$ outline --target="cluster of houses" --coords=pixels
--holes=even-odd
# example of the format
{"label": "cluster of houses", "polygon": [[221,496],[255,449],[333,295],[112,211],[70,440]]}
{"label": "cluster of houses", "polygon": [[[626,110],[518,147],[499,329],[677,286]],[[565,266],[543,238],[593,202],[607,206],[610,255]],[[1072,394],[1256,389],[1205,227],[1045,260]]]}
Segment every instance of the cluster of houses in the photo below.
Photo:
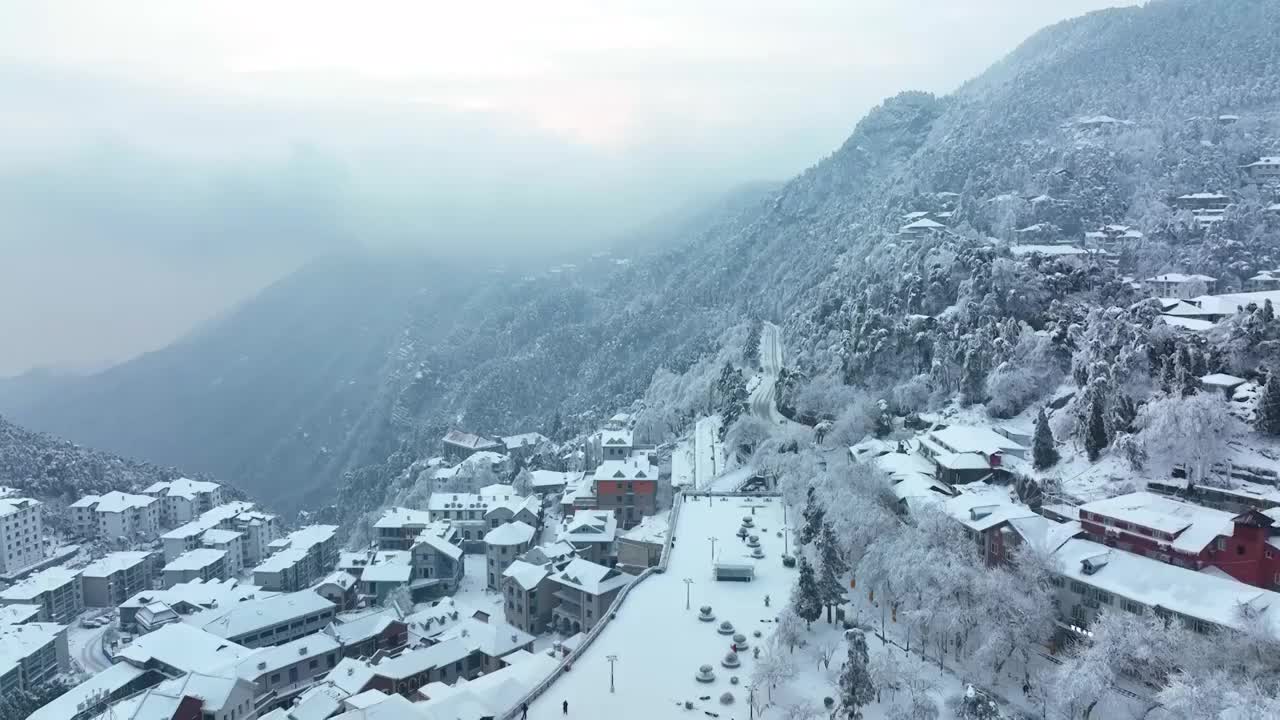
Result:
{"label": "cluster of houses", "polygon": [[[1151,613],[1178,620],[1199,633],[1219,628],[1241,628],[1240,605],[1270,611],[1269,622],[1280,631],[1280,497],[1280,493],[1261,491],[1244,494],[1228,491],[1200,492],[1188,499],[1186,486],[1151,483],[1151,489],[1073,506],[1052,504],[1032,507],[1019,501],[1008,482],[1010,471],[1025,469],[1031,438],[1027,428],[937,427],[897,446],[871,439],[849,449],[855,459],[873,463],[886,472],[903,513],[927,506],[938,508],[962,526],[990,566],[1009,561],[1015,548],[1027,543],[1053,559],[1058,607],[1064,626],[1083,633],[1106,605],[1137,614]],[[1203,382],[1208,388],[1217,380],[1211,375]]]}

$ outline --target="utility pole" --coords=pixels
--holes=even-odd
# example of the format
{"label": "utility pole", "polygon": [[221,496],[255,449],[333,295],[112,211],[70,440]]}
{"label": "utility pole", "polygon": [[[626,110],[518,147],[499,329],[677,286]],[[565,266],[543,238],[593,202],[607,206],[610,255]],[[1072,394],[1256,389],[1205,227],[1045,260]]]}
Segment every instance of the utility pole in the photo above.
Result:
{"label": "utility pole", "polygon": [[711,543],[711,559],[714,566],[715,549],[715,545],[717,541],[716,537],[713,536],[708,538]]}
{"label": "utility pole", "polygon": [[610,691],[612,694],[615,690],[614,679],[614,666],[619,657],[615,654],[611,654],[606,657],[610,665]]}
{"label": "utility pole", "polygon": [[748,685],[747,687],[749,695],[749,720],[754,720],[754,685]]}
{"label": "utility pole", "polygon": [[691,609],[690,594],[691,586],[694,582],[692,578],[684,578],[683,581],[686,585],[686,610]]}

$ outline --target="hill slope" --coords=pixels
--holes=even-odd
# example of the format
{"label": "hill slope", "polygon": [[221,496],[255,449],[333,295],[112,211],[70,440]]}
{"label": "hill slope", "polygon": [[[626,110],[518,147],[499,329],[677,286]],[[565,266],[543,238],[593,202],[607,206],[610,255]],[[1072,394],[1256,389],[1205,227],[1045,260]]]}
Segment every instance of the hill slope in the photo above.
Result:
{"label": "hill slope", "polygon": [[[1005,318],[1043,328],[1075,317],[1053,304],[1079,291],[1125,303],[1137,299],[1112,275],[1069,269],[1049,272],[996,255],[986,238],[1014,239],[1014,229],[1041,222],[1066,239],[1109,222],[1141,226],[1149,239],[1120,258],[1123,272],[1142,274],[1180,268],[1215,275],[1230,287],[1279,257],[1275,234],[1260,213],[1267,200],[1243,185],[1239,165],[1280,147],[1280,4],[1267,0],[1166,0],[1143,7],[1101,12],[1050,27],[950,97],[904,92],[871,112],[837,151],[762,200],[729,205],[699,231],[623,262],[599,257],[567,269],[497,273],[434,266],[427,260],[348,259],[319,264],[283,282],[203,334],[10,410],[25,422],[84,441],[236,477],[263,499],[296,504],[328,500],[345,472],[357,469],[363,503],[413,458],[434,452],[438,435],[453,424],[492,433],[549,428],[557,412],[572,431],[644,395],[659,367],[680,374],[713,351],[724,332],[753,316],[782,323],[793,363],[810,376],[835,372],[844,382],[883,389],[945,361],[978,376],[970,345]],[[1231,191],[1239,201],[1224,222],[1206,234],[1169,203],[1174,195],[1205,190]],[[906,211],[950,210],[953,235],[909,239],[895,234]],[[932,379],[937,394],[957,390],[950,379]],[[1231,126],[1215,120],[1228,112],[1243,118]],[[1110,116],[1115,123],[1080,122],[1090,116]]]}

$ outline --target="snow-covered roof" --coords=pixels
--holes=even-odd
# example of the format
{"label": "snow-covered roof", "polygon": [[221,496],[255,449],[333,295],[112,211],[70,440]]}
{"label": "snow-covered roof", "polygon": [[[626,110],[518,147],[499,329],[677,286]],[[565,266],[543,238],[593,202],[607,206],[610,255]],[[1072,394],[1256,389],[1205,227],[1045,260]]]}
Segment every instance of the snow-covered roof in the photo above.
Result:
{"label": "snow-covered roof", "polygon": [[[1112,548],[1085,539],[1071,539],[1055,555],[1060,573],[1066,577],[1151,607],[1159,607],[1228,628],[1240,628],[1238,606],[1247,605],[1259,610],[1263,609],[1272,628],[1280,631],[1280,594],[1209,574],[1198,572]],[[1084,561],[1104,555],[1106,564],[1094,563],[1092,573],[1084,571]]]}
{"label": "snow-covered roof", "polygon": [[202,570],[224,559],[227,555],[227,551],[211,548],[197,548],[186,552],[176,557],[162,568],[166,572],[176,572]]}
{"label": "snow-covered roof", "polygon": [[503,437],[502,442],[506,449],[510,451],[520,448],[531,446],[536,446],[546,441],[546,437],[536,432],[532,432]]}
{"label": "snow-covered roof", "polygon": [[1199,382],[1203,385],[1226,388],[1233,388],[1247,382],[1245,379],[1223,373],[1215,373],[1201,377]]}
{"label": "snow-covered roof", "polygon": [[82,704],[94,698],[99,693],[113,694],[123,690],[140,677],[144,671],[128,663],[115,663],[72,688],[31,714],[27,720],[65,720],[76,716]]}
{"label": "snow-covered roof", "polygon": [[1198,192],[1196,193],[1190,193],[1179,196],[1175,199],[1182,200],[1230,200],[1229,196],[1220,193],[1202,192]]}
{"label": "snow-covered roof", "polygon": [[214,528],[202,533],[201,540],[204,544],[217,545],[226,544],[232,542],[237,538],[242,536],[242,533],[233,530]]}
{"label": "snow-covered roof", "polygon": [[253,504],[245,501],[236,501],[222,504],[207,511],[197,518],[187,523],[161,535],[161,539],[184,539],[200,535],[226,521],[230,520],[240,514],[253,510]]}
{"label": "snow-covered roof", "polygon": [[484,541],[487,545],[506,546],[525,544],[530,542],[536,534],[536,529],[521,521],[515,521],[503,524],[487,532],[484,537]]}
{"label": "snow-covered roof", "polygon": [[272,597],[280,593],[272,591],[263,591],[260,586],[241,582],[233,578],[222,580],[206,580],[199,579],[177,584],[165,590],[147,590],[137,593],[125,601],[120,607],[141,607],[157,602],[162,602],[168,605],[183,605],[213,609],[230,606],[240,602],[257,598]]}
{"label": "snow-covered roof", "polygon": [[1143,491],[1086,503],[1080,506],[1081,519],[1097,522],[1083,513],[1089,513],[1176,536],[1170,544],[1179,552],[1197,554],[1221,535],[1231,536],[1233,529],[1233,513],[1182,502],[1165,496]]}
{"label": "snow-covered roof", "polygon": [[493,451],[484,450],[473,453],[459,464],[471,467],[479,467],[486,464],[492,466],[500,465],[508,461],[508,455]]}
{"label": "snow-covered roof", "polygon": [[584,472],[562,472],[547,470],[532,470],[530,474],[532,487],[536,489],[543,489],[559,487],[566,487],[571,484],[579,482],[584,477]]}
{"label": "snow-covered roof", "polygon": [[921,440],[922,444],[931,445],[934,452],[967,453],[978,453],[989,455],[998,452],[1018,453],[1027,450],[1024,446],[985,427],[973,426],[953,425],[942,429],[930,431]]}
{"label": "snow-covered roof", "polygon": [[212,619],[199,623],[205,631],[223,637],[236,637],[264,627],[272,626],[311,614],[333,609],[335,605],[310,589],[261,599],[241,602]]}
{"label": "snow-covered roof", "polygon": [[1081,534],[1083,530],[1078,520],[1061,523],[1033,514],[1009,519],[1009,525],[1022,537],[1024,541],[1044,554],[1050,554],[1056,551],[1069,540]]}
{"label": "snow-covered roof", "polygon": [[101,496],[97,495],[86,495],[68,506],[71,508],[84,508],[91,507],[97,503]]}
{"label": "snow-covered roof", "polygon": [[336,570],[315,583],[314,587],[319,587],[325,585],[334,585],[344,590],[348,589],[356,584],[357,580],[353,575],[343,570]]}
{"label": "snow-covered roof", "polygon": [[37,597],[43,593],[60,588],[68,583],[75,582],[80,575],[80,571],[61,566],[52,566],[33,574],[13,585],[0,591],[0,599],[17,602]]}
{"label": "snow-covered roof", "polygon": [[117,653],[122,659],[141,667],[154,659],[166,665],[190,672],[208,672],[227,667],[250,655],[254,651],[219,636],[185,623],[172,623],[139,637]]}
{"label": "snow-covered roof", "polygon": [[444,443],[464,448],[470,450],[479,450],[497,447],[498,443],[483,437],[462,431],[458,430],[450,430],[443,438]]}
{"label": "snow-covered roof", "polygon": [[647,458],[634,457],[624,460],[608,460],[601,463],[594,472],[593,479],[597,481],[613,481],[658,480],[659,471],[657,467],[648,462]]}
{"label": "snow-covered roof", "polygon": [[43,605],[27,603],[11,603],[0,606],[0,626],[17,625],[36,620],[43,610]]}
{"label": "snow-covered roof", "polygon": [[462,557],[463,550],[449,539],[454,534],[450,529],[442,535],[443,528],[428,527],[415,537],[415,544],[422,543],[455,561]]}
{"label": "snow-covered roof", "polygon": [[52,642],[66,630],[66,626],[52,623],[31,622],[19,625],[0,626],[0,670],[6,672],[22,664],[24,660]]}
{"label": "snow-covered roof", "polygon": [[907,233],[924,230],[931,230],[946,229],[945,225],[935,221],[926,217],[916,220],[901,227],[899,232]]}
{"label": "snow-covered roof", "polygon": [[412,577],[413,569],[410,563],[404,562],[383,562],[363,568],[360,581],[365,582],[388,583],[407,583]]}
{"label": "snow-covered roof", "polygon": [[524,590],[534,590],[550,572],[545,566],[531,563],[523,560],[514,560],[503,572],[503,577],[512,579]]}
{"label": "snow-covered roof", "polygon": [[426,716],[462,720],[481,720],[488,717],[499,717],[508,710],[517,706],[533,688],[556,671],[559,665],[559,660],[542,653],[534,654],[518,650],[507,655],[503,659],[508,665],[472,680],[460,679],[452,685],[436,682],[423,687],[418,694],[426,700],[418,705]]}
{"label": "snow-covered roof", "polygon": [[325,682],[332,684],[350,695],[356,694],[364,690],[375,674],[375,668],[365,661],[352,658],[343,658],[325,677]]}
{"label": "snow-covered roof", "polygon": [[623,538],[633,541],[660,544],[664,543],[669,530],[669,511],[663,511],[652,515],[644,516],[636,526],[622,533]]}
{"label": "snow-covered roof", "polygon": [[1205,282],[1216,282],[1216,278],[1206,275],[1174,273],[1167,273],[1144,279],[1144,282],[1171,283],[1184,283],[1196,281]]}
{"label": "snow-covered roof", "polygon": [[111,513],[120,513],[128,510],[146,508],[157,502],[156,498],[144,495],[135,495],[117,491],[113,491],[99,497],[96,512]]}
{"label": "snow-covered roof", "polygon": [[448,627],[436,637],[441,641],[459,640],[471,651],[478,651],[490,657],[501,657],[533,642],[533,636],[511,625],[496,619],[483,620],[473,617],[468,617]]}
{"label": "snow-covered roof", "polygon": [[1022,244],[1010,246],[1010,252],[1017,256],[1030,255],[1035,254],[1049,256],[1072,256],[1089,254],[1087,250],[1082,249],[1069,245],[1048,245]]}
{"label": "snow-covered roof", "polygon": [[982,455],[977,453],[939,453],[933,457],[938,466],[951,470],[991,470],[990,461]]}
{"label": "snow-covered roof", "polygon": [[416,510],[400,507],[387,509],[375,524],[375,529],[398,529],[408,527],[428,525],[431,521],[431,516],[427,510]]}
{"label": "snow-covered roof", "polygon": [[325,633],[315,633],[277,646],[260,648],[256,652],[237,663],[236,672],[240,677],[253,681],[265,674],[285,668],[304,659],[318,657],[341,648],[339,641]]}
{"label": "snow-covered roof", "polygon": [[575,558],[562,570],[552,575],[552,579],[559,584],[579,590],[590,595],[597,596],[625,586],[636,577],[611,568],[605,567],[580,558]]}
{"label": "snow-covered roof", "polygon": [[1262,167],[1273,167],[1280,166],[1280,156],[1263,156],[1254,162],[1244,166],[1245,168]]}
{"label": "snow-covered roof", "polygon": [[960,488],[959,495],[943,500],[943,508],[946,513],[970,529],[981,532],[1013,519],[1029,517],[1036,514],[1026,506],[1015,502],[1007,489],[978,483]]}
{"label": "snow-covered roof", "polygon": [[615,539],[617,528],[617,518],[612,512],[583,510],[575,513],[573,518],[567,522],[560,534],[559,539],[573,543],[590,542],[611,542]]}
{"label": "snow-covered roof", "polygon": [[1207,331],[1217,324],[1208,320],[1186,317],[1179,317],[1168,315],[1162,315],[1161,319],[1167,325],[1197,332]]}
{"label": "snow-covered roof", "polygon": [[631,430],[621,429],[605,429],[600,432],[602,447],[632,447],[633,443],[633,436]]}
{"label": "snow-covered roof", "polygon": [[148,561],[154,554],[148,551],[122,551],[110,553],[84,567],[81,572],[83,577],[104,578],[122,570],[126,570]]}

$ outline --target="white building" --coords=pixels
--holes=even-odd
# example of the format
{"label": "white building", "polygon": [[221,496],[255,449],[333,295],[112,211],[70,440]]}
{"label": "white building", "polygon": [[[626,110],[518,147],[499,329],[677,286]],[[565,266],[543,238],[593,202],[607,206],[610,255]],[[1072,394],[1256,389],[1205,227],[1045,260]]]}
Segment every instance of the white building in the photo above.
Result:
{"label": "white building", "polygon": [[1243,167],[1254,182],[1262,183],[1275,182],[1280,181],[1280,156],[1265,156]]}
{"label": "white building", "polygon": [[0,572],[11,574],[19,570],[35,564],[43,559],[43,519],[40,501],[28,498],[0,497]]}
{"label": "white building", "polygon": [[569,543],[577,550],[579,557],[594,563],[612,566],[616,558],[617,517],[610,511],[579,511],[565,523],[559,534],[558,540]]}
{"label": "white building", "polygon": [[21,604],[42,606],[40,618],[44,622],[69,623],[84,609],[80,571],[60,566],[54,566],[33,574],[0,592],[0,605]]}
{"label": "white building", "polygon": [[320,631],[335,619],[336,607],[332,602],[309,590],[277,595],[268,598],[241,602],[209,619],[205,613],[191,620],[204,631],[251,648],[280,645]]}
{"label": "white building", "polygon": [[0,693],[6,696],[13,692],[32,689],[51,680],[59,674],[70,671],[70,667],[65,625],[41,622],[35,622],[18,625],[0,626]]}
{"label": "white building", "polygon": [[160,501],[154,497],[113,491],[99,497],[91,506],[96,522],[96,531],[89,535],[113,541],[118,539],[149,538],[159,531],[161,519]]}
{"label": "white building", "polygon": [[489,531],[484,537],[486,549],[487,584],[490,589],[501,590],[501,579],[505,570],[516,558],[530,548],[537,535],[535,528],[523,522],[516,521],[503,524]]}
{"label": "white building", "polygon": [[1202,295],[1211,294],[1215,291],[1217,279],[1210,276],[1195,274],[1167,273],[1142,280],[1145,289],[1154,297],[1184,299],[1191,299]]}
{"label": "white building", "polygon": [[338,557],[336,534],[338,527],[331,525],[312,525],[294,531],[287,536],[272,543],[274,552],[254,568],[254,582],[267,589],[288,592],[301,590],[331,571]]}
{"label": "white building", "polygon": [[604,615],[619,591],[633,580],[635,576],[581,559],[574,559],[561,570],[552,575],[551,579],[558,587],[554,594],[558,602],[552,610],[553,623],[562,633],[570,635],[590,630]]}
{"label": "white building", "polygon": [[163,583],[166,588],[195,580],[218,580],[227,578],[227,555],[226,551],[207,548],[199,548],[182,554],[163,567]]}
{"label": "white building", "polygon": [[170,482],[157,482],[142,491],[146,495],[158,498],[161,502],[161,522],[163,527],[172,527],[188,522],[223,503],[222,487],[217,483],[181,478]]}
{"label": "white building", "polygon": [[243,534],[234,530],[214,528],[206,531],[201,537],[201,545],[205,548],[223,551],[226,558],[226,567],[225,571],[228,577],[235,577],[239,575],[244,567]]}
{"label": "white building", "polygon": [[161,535],[166,562],[171,561],[186,552],[202,547],[202,539],[206,531],[216,528],[235,529],[241,515],[253,511],[253,503],[237,501],[220,505],[208,510],[195,519],[187,522]]}
{"label": "white building", "polygon": [[89,607],[117,607],[135,594],[151,589],[159,569],[159,554],[148,551],[128,551],[111,553],[85,567],[82,571],[82,588],[85,605]]}

